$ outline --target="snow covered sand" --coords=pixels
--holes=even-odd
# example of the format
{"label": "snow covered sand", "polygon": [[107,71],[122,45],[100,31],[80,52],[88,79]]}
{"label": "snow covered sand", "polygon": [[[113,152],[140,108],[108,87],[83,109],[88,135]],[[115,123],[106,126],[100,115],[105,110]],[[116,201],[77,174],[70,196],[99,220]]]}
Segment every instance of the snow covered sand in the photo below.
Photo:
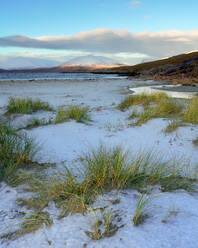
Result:
{"label": "snow covered sand", "polygon": [[[28,135],[35,138],[42,146],[37,156],[38,162],[47,162],[56,163],[59,170],[64,165],[75,170],[75,165],[80,163],[79,159],[83,154],[103,143],[109,146],[122,145],[124,149],[134,152],[153,149],[167,159],[182,159],[190,162],[193,169],[197,166],[198,157],[197,148],[191,143],[198,135],[198,127],[192,125],[185,127],[180,127],[176,132],[166,135],[163,131],[170,120],[155,119],[139,127],[128,127],[130,122],[127,118],[131,110],[124,112],[119,111],[116,107],[129,93],[128,89],[140,84],[144,86],[145,82],[130,81],[126,79],[102,79],[100,80],[76,80],[31,82],[25,81],[0,83],[0,112],[4,112],[4,107],[8,102],[9,96],[38,98],[49,103],[56,109],[61,106],[74,105],[80,105],[89,107],[92,121],[87,125],[73,121],[66,122],[62,124],[43,126],[27,131]],[[102,239],[98,241],[94,241],[87,236],[85,231],[90,230],[95,218],[93,214],[89,213],[85,215],[75,214],[58,220],[58,211],[53,204],[47,208],[54,220],[54,224],[48,229],[44,228],[13,241],[2,241],[0,247],[26,247],[30,248],[45,247],[67,247],[71,248],[90,247],[119,247],[154,248],[169,247],[196,248],[198,241],[198,193],[190,194],[182,190],[172,193],[160,193],[160,189],[156,189],[158,197],[151,202],[148,212],[149,217],[144,224],[134,228],[132,220],[139,193],[133,190],[127,191],[112,192],[95,201],[94,206],[107,206],[117,212],[121,219],[118,224],[121,228],[111,237]],[[25,194],[21,188],[11,188],[2,183],[0,199],[0,230],[2,234],[13,230],[20,220],[20,212],[28,212],[25,208],[18,207],[15,199]],[[24,126],[32,116],[25,115],[15,118],[11,123],[16,127]],[[54,118],[54,113],[42,112],[33,115],[39,118]],[[119,204],[110,204],[112,199],[120,199]],[[167,220],[163,221],[167,215]]]}

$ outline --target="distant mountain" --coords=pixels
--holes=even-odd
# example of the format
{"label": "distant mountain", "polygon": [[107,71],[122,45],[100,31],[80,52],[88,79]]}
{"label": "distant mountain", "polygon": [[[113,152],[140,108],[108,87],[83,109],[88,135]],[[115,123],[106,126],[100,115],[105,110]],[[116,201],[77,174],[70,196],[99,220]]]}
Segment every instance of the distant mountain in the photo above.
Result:
{"label": "distant mountain", "polygon": [[53,69],[58,72],[66,72],[64,73],[71,72],[96,72],[99,70],[105,70],[109,68],[112,68],[117,67],[123,65],[112,59],[106,57],[100,56],[89,55],[87,56],[83,56],[77,57],[73,59],[69,60],[65,63]]}
{"label": "distant mountain", "polygon": [[42,68],[53,67],[58,65],[58,63],[57,61],[44,59],[31,57],[24,57],[20,56],[16,57],[12,56],[0,56],[0,68],[5,69],[11,70],[14,69],[29,69]]}
{"label": "distant mountain", "polygon": [[0,68],[12,71],[31,72],[92,72],[96,70],[121,66],[122,64],[109,58],[101,56],[87,55],[89,56],[82,56],[71,59],[61,65],[57,65],[59,64],[57,61],[38,58],[28,57],[18,57],[4,56],[0,56]]}
{"label": "distant mountain", "polygon": [[97,66],[95,65],[110,66],[121,65],[121,64],[114,60],[106,57],[101,56],[87,55],[88,56],[83,56],[77,57],[67,61],[67,62],[60,66],[62,66],[62,67],[70,65],[81,66]]}

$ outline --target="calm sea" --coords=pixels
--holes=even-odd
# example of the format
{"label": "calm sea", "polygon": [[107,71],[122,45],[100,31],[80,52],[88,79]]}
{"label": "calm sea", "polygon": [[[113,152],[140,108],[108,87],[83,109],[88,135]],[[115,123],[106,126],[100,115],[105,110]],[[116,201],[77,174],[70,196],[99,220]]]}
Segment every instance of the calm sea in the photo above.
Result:
{"label": "calm sea", "polygon": [[4,73],[0,73],[0,80],[49,80],[53,79],[53,80],[57,79],[61,80],[68,79],[101,79],[106,78],[110,79],[113,78],[124,78],[115,74],[101,74],[83,73],[40,73],[22,73],[16,72],[18,73],[12,72],[7,73],[3,72]]}

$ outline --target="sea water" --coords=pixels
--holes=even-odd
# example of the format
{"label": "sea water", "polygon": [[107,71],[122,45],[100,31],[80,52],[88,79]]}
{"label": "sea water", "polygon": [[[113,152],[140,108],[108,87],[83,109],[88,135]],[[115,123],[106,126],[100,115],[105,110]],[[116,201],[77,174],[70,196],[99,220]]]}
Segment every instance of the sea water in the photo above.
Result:
{"label": "sea water", "polygon": [[53,80],[76,79],[98,79],[109,78],[107,79],[114,78],[124,78],[115,74],[103,74],[83,73],[58,73],[54,72],[42,73],[32,72],[34,73],[24,72],[3,72],[1,73],[0,74],[0,80]]}

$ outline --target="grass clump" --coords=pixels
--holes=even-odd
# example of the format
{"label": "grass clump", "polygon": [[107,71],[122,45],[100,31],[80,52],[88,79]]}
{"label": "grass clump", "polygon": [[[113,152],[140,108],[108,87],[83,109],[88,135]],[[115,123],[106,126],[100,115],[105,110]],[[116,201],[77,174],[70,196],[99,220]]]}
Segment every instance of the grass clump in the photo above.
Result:
{"label": "grass clump", "polygon": [[143,105],[144,107],[148,106],[152,103],[156,103],[156,104],[163,100],[169,99],[165,93],[155,93],[149,94],[143,93],[141,94],[133,95],[129,96],[122,102],[121,103],[118,107],[119,109],[123,111],[131,106],[136,105]]}
{"label": "grass clump", "polygon": [[25,218],[21,225],[21,226],[22,227],[17,230],[16,231],[5,234],[0,237],[2,239],[15,239],[25,234],[26,234],[37,231],[39,229],[44,225],[49,228],[53,223],[53,220],[48,212],[35,212],[30,215],[30,216]]}
{"label": "grass clump", "polygon": [[146,218],[148,218],[148,214],[145,213],[145,211],[148,207],[148,205],[154,197],[152,196],[148,197],[148,195],[146,194],[142,194],[137,203],[133,219],[134,226],[137,226],[141,224],[145,221]]}
{"label": "grass clump", "polygon": [[161,185],[161,191],[170,191],[178,189],[192,190],[194,180],[181,176],[184,169],[182,166],[182,171],[176,169],[177,165],[170,164],[161,162],[150,153],[143,153],[134,157],[129,159],[127,154],[119,147],[111,149],[107,149],[102,145],[98,150],[90,152],[84,159],[84,170],[80,175],[80,179],[70,171],[67,168],[65,173],[60,175],[56,178],[52,178],[47,181],[35,180],[30,184],[30,188],[29,190],[38,193],[35,197],[27,199],[19,199],[19,203],[37,211],[42,211],[47,206],[49,201],[54,201],[57,207],[62,209],[60,216],[60,218],[65,216],[69,213],[85,213],[88,207],[93,201],[98,194],[105,193],[113,189],[137,189],[142,192],[148,185]]}
{"label": "grass clump", "polygon": [[96,187],[96,191],[102,192],[106,192],[113,189],[123,189],[132,188],[140,190],[144,188],[148,185],[154,185],[156,184],[161,185],[163,191],[171,191],[180,188],[190,190],[194,182],[195,181],[190,179],[182,176],[185,170],[185,165],[180,169],[179,165],[180,161],[178,163],[174,162],[170,163],[170,161],[162,162],[162,158],[156,156],[154,153],[150,152],[145,153],[145,152],[129,157],[127,152],[123,152],[122,147],[116,147],[112,149],[108,149],[103,146],[102,145],[99,149],[88,154],[85,158],[85,178],[89,183],[90,187]]}
{"label": "grass clump", "polygon": [[61,208],[60,219],[70,213],[85,213],[88,207],[93,201],[98,194],[106,192],[114,188],[124,188],[128,183],[130,175],[130,169],[127,160],[126,154],[122,152],[122,148],[117,148],[109,150],[101,146],[98,151],[93,151],[88,154],[83,161],[84,165],[84,170],[80,176],[82,179],[80,180],[72,173],[67,168],[65,173],[60,175],[56,178],[52,178],[47,181],[39,180],[35,179],[30,185],[30,189],[29,190],[37,193],[36,197],[24,199],[18,199],[20,205],[27,206],[28,209],[33,209],[37,211],[42,211],[47,206],[49,201],[54,201],[57,207]]}
{"label": "grass clump", "polygon": [[17,175],[17,170],[32,163],[32,160],[37,150],[33,140],[29,138],[24,134],[19,134],[14,130],[10,127],[5,125],[0,125],[0,181],[7,181],[5,182],[9,183],[13,182],[16,179]]}
{"label": "grass clump", "polygon": [[139,114],[137,110],[135,108],[130,115],[128,119],[131,120],[129,119],[134,119],[139,117]]}
{"label": "grass clump", "polygon": [[37,230],[41,228],[44,224],[46,227],[50,227],[53,223],[53,220],[50,218],[50,214],[47,212],[34,212],[36,213],[32,213],[29,217],[25,218],[24,222],[22,224],[22,228],[16,232],[17,235],[21,235],[36,231]]}
{"label": "grass clump", "polygon": [[182,111],[182,106],[173,100],[169,99],[167,100],[163,100],[156,105],[156,106],[145,108],[145,110],[141,113],[140,113],[138,118],[136,122],[133,124],[137,125],[140,125],[145,123],[149,120],[153,119],[154,118],[172,118],[179,117]]}
{"label": "grass clump", "polygon": [[76,122],[81,122],[83,123],[90,120],[88,113],[88,108],[83,108],[79,106],[71,106],[64,110],[59,110],[56,117],[55,122],[55,124],[65,122],[71,119],[78,121]]}
{"label": "grass clump", "polygon": [[143,111],[138,113],[137,110],[133,110],[132,114],[129,117],[129,119],[134,119],[135,117],[136,121],[131,125],[141,125],[154,118],[180,118],[182,115],[183,106],[174,100],[170,98],[164,93],[157,93],[149,94],[141,93],[143,94],[129,96],[119,105],[119,109],[124,110],[129,107],[135,105],[141,105],[145,108],[144,109]]}
{"label": "grass clump", "polygon": [[94,240],[98,240],[102,239],[102,235],[103,237],[100,227],[102,225],[102,221],[101,221],[98,219],[96,219],[95,223],[93,225],[93,231],[85,231],[85,232],[87,235],[88,236],[92,239]]}
{"label": "grass clump", "polygon": [[[25,190],[35,193],[34,197],[18,199],[18,203],[22,206],[26,206],[28,209],[32,209],[36,212],[42,212],[48,205],[48,203],[53,201],[61,211],[59,218],[62,218],[66,216],[70,213],[79,213],[84,214],[88,211],[90,206],[98,195],[106,193],[114,189],[135,189],[141,192],[147,192],[148,186],[156,185],[160,185],[162,191],[172,191],[178,189],[184,189],[189,191],[193,190],[193,187],[196,180],[185,177],[185,170],[183,164],[179,170],[177,164],[171,164],[168,162],[163,162],[151,153],[144,153],[134,156],[129,159],[128,154],[119,147],[108,149],[101,145],[98,149],[87,154],[82,162],[84,167],[80,174],[76,175],[66,168],[66,172],[55,177],[57,178],[36,179],[29,181],[29,187]],[[102,221],[103,225],[103,229],[100,228],[100,222],[96,223],[94,231],[86,234],[95,240],[112,235],[117,231],[117,227],[113,225],[111,214],[107,214]],[[138,225],[144,217],[143,211],[149,201],[144,197],[140,198],[134,218],[134,224]]]}
{"label": "grass clump", "polygon": [[24,98],[12,98],[12,96],[9,100],[9,102],[6,108],[7,112],[5,113],[10,114],[15,113],[28,114],[32,114],[32,113],[40,110],[53,111],[52,107],[46,102],[42,102],[40,99],[34,100],[30,98],[22,99]]}
{"label": "grass clump", "polygon": [[187,122],[194,124],[198,124],[198,98],[194,98],[190,100],[190,103],[186,106],[183,118],[184,121]]}
{"label": "grass clump", "polygon": [[70,171],[66,169],[66,171],[64,174],[60,174],[57,178],[51,178],[47,181],[40,180],[36,179],[30,183],[30,187],[28,191],[36,192],[38,196],[31,198],[25,198],[27,199],[21,198],[17,200],[21,206],[25,206],[29,209],[33,209],[36,211],[41,211],[48,205],[49,201],[54,201],[57,207],[62,209],[61,213],[59,217],[62,218],[66,216],[70,213],[85,213],[87,209],[87,204],[88,206],[96,195],[93,189],[90,189],[87,181],[78,182],[75,175],[72,175]]}
{"label": "grass clump", "polygon": [[184,124],[180,121],[176,120],[172,120],[172,122],[171,120],[165,129],[164,132],[167,133],[171,133],[177,130],[179,127],[184,126]]}
{"label": "grass clump", "polygon": [[182,106],[172,99],[165,99],[167,100],[160,101],[158,105],[154,108],[156,113],[156,115],[160,116],[161,117],[174,116],[180,113],[181,113],[182,109]]}
{"label": "grass clump", "polygon": [[129,96],[119,105],[119,109],[123,111],[131,106],[138,105],[142,105],[144,108],[143,112],[138,113],[135,109],[129,117],[131,119],[137,118],[137,121],[131,125],[140,125],[154,118],[175,118],[181,120],[179,121],[175,120],[168,126],[165,132],[171,132],[175,130],[180,126],[183,126],[182,122],[185,122],[194,124],[198,124],[198,98],[194,98],[190,100],[190,103],[186,102],[186,106],[184,110],[184,105],[170,98],[164,93],[157,93],[149,94],[141,93],[143,94]]}
{"label": "grass clump", "polygon": [[123,226],[118,227],[115,223],[114,225],[114,219],[115,221],[116,217],[121,218],[117,216],[119,215],[117,214],[115,214],[112,210],[108,210],[104,212],[101,219],[99,219],[96,215],[96,220],[94,224],[93,225],[93,231],[88,231],[84,232],[92,239],[95,240],[99,240],[106,237],[110,237],[114,235],[118,230],[118,229]]}
{"label": "grass clump", "polygon": [[109,190],[114,188],[118,189],[123,187],[128,184],[129,180],[130,180],[131,170],[130,164],[128,160],[128,154],[123,152],[122,148],[118,147],[111,149],[107,149],[103,146],[100,146],[98,150],[94,151],[94,150],[89,153],[85,158],[85,175],[91,187],[95,187],[98,189],[104,190],[105,188]]}
{"label": "grass clump", "polygon": [[32,129],[40,126],[43,125],[43,122],[36,118],[32,118],[29,122],[25,128],[28,129]]}
{"label": "grass clump", "polygon": [[52,120],[50,118],[48,121],[42,120],[40,120],[36,118],[32,118],[28,123],[26,127],[19,128],[18,130],[24,129],[28,129],[27,130],[35,128],[40,126],[44,126],[52,124]]}

